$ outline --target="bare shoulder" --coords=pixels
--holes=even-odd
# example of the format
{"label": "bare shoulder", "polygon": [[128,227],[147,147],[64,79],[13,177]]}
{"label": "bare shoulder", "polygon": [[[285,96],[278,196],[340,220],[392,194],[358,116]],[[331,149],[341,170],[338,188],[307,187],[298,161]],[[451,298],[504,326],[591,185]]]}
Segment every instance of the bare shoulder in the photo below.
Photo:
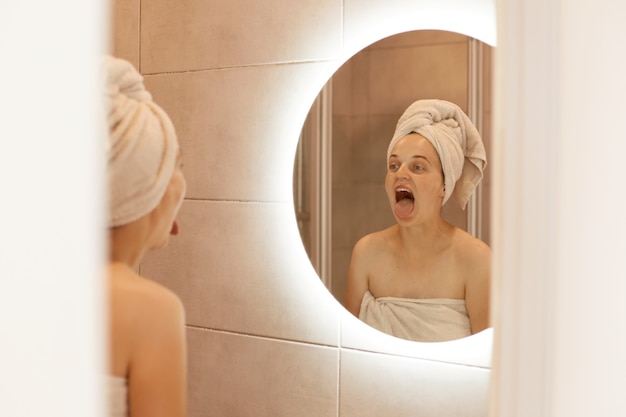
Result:
{"label": "bare shoulder", "polygon": [[182,303],[177,295],[163,285],[141,276],[129,268],[119,264],[110,266],[109,273],[111,309],[110,314],[111,345],[110,368],[113,375],[125,376],[128,380],[129,411],[132,415],[151,416],[184,416],[186,389],[186,340],[184,311]]}
{"label": "bare shoulder", "polygon": [[357,280],[366,283],[368,266],[372,255],[376,253],[376,239],[370,234],[359,239],[353,248],[350,262],[349,277],[349,281],[355,281]]}
{"label": "bare shoulder", "polygon": [[358,240],[353,249],[352,255],[348,272],[346,291],[346,296],[345,307],[354,315],[358,318],[363,295],[369,290],[370,282],[369,282],[372,271],[384,258],[389,251],[385,248],[388,237],[388,229],[385,230],[372,233],[365,236]]}
{"label": "bare shoulder", "polygon": [[153,346],[165,346],[173,343],[183,345],[185,318],[184,308],[179,298],[170,290],[160,284],[140,276],[131,269],[121,264],[113,264],[108,267],[109,314],[110,350],[110,372],[115,375],[127,376],[130,368],[136,365],[138,358],[147,357],[147,353],[154,351]]}
{"label": "bare shoulder", "polygon": [[398,251],[399,239],[399,231],[397,226],[391,226],[389,228],[374,232],[364,236],[354,246],[352,255],[351,264],[355,272],[361,272],[362,277],[371,277],[374,271],[378,270],[380,266],[388,264],[394,252]]}
{"label": "bare shoulder", "polygon": [[394,235],[394,226],[386,229],[368,234],[358,240],[354,247],[354,252],[368,256],[375,256],[388,250],[389,244],[392,240]]}
{"label": "bare shoulder", "polygon": [[110,287],[111,295],[116,308],[136,324],[144,327],[161,320],[161,325],[168,323],[177,323],[184,319],[184,309],[181,301],[178,296],[169,289],[156,282],[141,276],[129,269],[111,267]]}
{"label": "bare shoulder", "polygon": [[456,244],[455,244],[459,258],[466,265],[476,267],[480,266],[489,267],[491,260],[491,249],[486,243],[479,239],[460,229],[457,229],[456,238]]}
{"label": "bare shoulder", "polygon": [[462,233],[457,233],[458,241],[456,246],[458,263],[457,265],[464,277],[465,281],[465,300],[470,322],[472,333],[475,333],[489,327],[489,308],[491,269],[491,249],[482,241],[462,231]]}

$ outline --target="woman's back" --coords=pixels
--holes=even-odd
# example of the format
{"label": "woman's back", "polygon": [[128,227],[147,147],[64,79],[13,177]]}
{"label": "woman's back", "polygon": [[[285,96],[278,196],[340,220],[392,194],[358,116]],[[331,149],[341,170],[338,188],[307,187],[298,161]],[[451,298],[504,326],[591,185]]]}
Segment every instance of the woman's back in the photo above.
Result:
{"label": "woman's back", "polygon": [[110,356],[110,375],[125,380],[128,388],[128,408],[131,416],[182,416],[179,410],[184,410],[186,381],[185,361],[184,312],[181,302],[172,292],[158,284],[138,275],[127,266],[120,263],[113,263],[109,266]]}

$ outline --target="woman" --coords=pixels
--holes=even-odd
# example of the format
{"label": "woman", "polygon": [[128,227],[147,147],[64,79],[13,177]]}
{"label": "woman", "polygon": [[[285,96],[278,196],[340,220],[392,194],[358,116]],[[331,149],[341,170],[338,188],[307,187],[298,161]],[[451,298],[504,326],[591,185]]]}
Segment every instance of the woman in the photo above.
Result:
{"label": "woman", "polygon": [[138,417],[181,417],[186,415],[186,354],[184,309],[178,297],[168,289],[139,275],[136,270],[146,251],[165,247],[171,234],[178,234],[178,226],[175,219],[186,191],[186,182],[182,172],[181,156],[174,128],[166,113],[154,102],[144,86],[142,77],[129,62],[111,57],[105,57],[102,64],[106,79],[105,106],[109,131],[107,172],[109,195],[109,255],[108,272],[110,356],[109,371],[110,415]]}
{"label": "woman", "polygon": [[484,147],[477,131],[469,119],[457,105],[441,100],[420,100],[409,106],[398,122],[395,133],[388,147],[385,189],[397,224],[359,239],[354,248],[348,275],[346,307],[350,312],[375,328],[398,337],[416,341],[442,341],[460,338],[483,330],[489,326],[490,250],[484,243],[445,221],[441,215],[442,206],[451,196],[464,208],[470,196],[481,179],[486,160]]}

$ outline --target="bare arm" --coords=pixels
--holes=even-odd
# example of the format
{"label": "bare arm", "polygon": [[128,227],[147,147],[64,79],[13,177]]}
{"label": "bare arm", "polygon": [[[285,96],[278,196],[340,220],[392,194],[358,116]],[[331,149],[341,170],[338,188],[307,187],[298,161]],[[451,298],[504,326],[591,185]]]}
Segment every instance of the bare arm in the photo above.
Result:
{"label": "bare arm", "polygon": [[186,403],[186,385],[187,381],[185,323],[183,306],[175,295],[161,288],[155,288],[154,292],[148,295],[141,313],[137,315],[135,342],[129,364],[129,401],[130,417],[183,417],[187,416]]}
{"label": "bare arm", "polygon": [[470,320],[471,330],[472,334],[482,331],[490,326],[490,298],[491,264],[491,251],[486,245],[481,242],[477,245],[472,252],[472,263],[471,274],[466,284],[465,297],[466,304]]}
{"label": "bare arm", "polygon": [[367,238],[362,238],[354,247],[349,268],[347,281],[345,307],[351,313],[358,318],[359,316],[361,303],[365,292],[369,290],[368,275],[368,265],[366,253],[367,251]]}

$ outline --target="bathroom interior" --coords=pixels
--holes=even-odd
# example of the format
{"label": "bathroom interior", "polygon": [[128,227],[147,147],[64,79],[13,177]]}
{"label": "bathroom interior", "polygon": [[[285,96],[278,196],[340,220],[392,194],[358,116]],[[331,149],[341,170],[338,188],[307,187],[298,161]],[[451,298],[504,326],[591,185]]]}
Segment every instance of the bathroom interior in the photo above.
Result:
{"label": "bathroom interior", "polygon": [[[295,218],[292,187],[297,141],[315,97],[332,76],[332,130],[345,131],[334,119],[358,108],[372,109],[372,114],[352,114],[350,120],[370,122],[359,136],[379,137],[379,146],[360,148],[377,162],[356,157],[343,159],[378,168],[369,175],[371,186],[380,192],[386,162],[380,158],[393,131],[394,123],[406,106],[418,98],[436,97],[453,101],[468,109],[470,45],[473,41],[468,36],[448,31],[408,31],[386,38],[353,56],[364,63],[345,63],[336,78],[343,56],[341,2],[316,19],[306,14],[310,30],[324,30],[325,38],[310,42],[311,51],[265,50],[260,57],[241,47],[225,49],[222,24],[230,25],[219,16],[192,30],[188,25],[190,10],[141,7],[141,41],[127,34],[137,32],[137,18],[129,22],[130,13],[115,12],[113,53],[136,63],[145,78],[146,86],[171,116],[180,137],[189,189],[179,219],[182,233],[165,251],[149,254],[140,266],[142,273],[174,290],[182,299],[187,311],[189,351],[189,415],[300,415],[377,416],[383,408],[394,415],[456,415],[481,416],[487,414],[491,344],[490,332],[447,346],[422,348],[415,343],[396,340],[356,323],[330,295],[302,250],[303,245],[294,234]],[[202,27],[192,49],[204,51],[200,57],[181,50],[178,45]],[[350,255],[335,240],[346,233],[333,231],[332,236],[320,237],[344,252],[331,256],[334,261]],[[270,26],[303,25],[290,12]],[[389,216],[385,200],[374,193],[370,200],[381,201],[377,209]],[[239,165],[244,151],[256,155],[255,161]],[[384,84],[401,76],[408,79],[401,84],[388,89]],[[353,88],[359,76],[367,77],[365,91]],[[459,400],[453,402],[435,393],[444,389]],[[337,147],[349,140],[333,135],[331,141]],[[333,168],[341,176],[341,162],[332,157]],[[341,213],[332,213],[333,225],[341,225]],[[185,22],[185,26],[165,25],[164,19]],[[374,90],[388,90],[387,97],[373,97]],[[338,76],[350,79],[342,91]],[[357,95],[372,95],[370,104]],[[377,128],[372,121],[383,118],[383,123]],[[281,399],[268,404],[268,397]]]}
{"label": "bathroom interior", "polygon": [[[558,416],[623,415],[626,407],[619,399],[620,376],[626,372],[622,354],[626,341],[615,329],[626,312],[620,297],[626,289],[625,268],[619,261],[626,232],[625,203],[615,196],[626,175],[624,163],[626,127],[617,123],[598,123],[626,91],[626,67],[602,41],[626,35],[616,13],[607,13],[590,0],[571,5],[558,2],[487,0],[430,2],[425,0],[187,1],[156,0],[64,1],[54,7],[40,0],[41,16],[17,6],[0,15],[30,18],[33,26],[0,25],[0,51],[20,64],[3,66],[2,79],[21,81],[6,84],[0,107],[16,117],[3,120],[17,140],[2,158],[1,185],[17,204],[6,204],[7,227],[0,266],[11,280],[0,283],[2,324],[7,333],[0,349],[1,391],[0,415],[66,415],[69,403],[77,415],[103,415],[98,383],[91,373],[103,360],[101,287],[84,276],[97,276],[98,253],[99,180],[94,147],[73,138],[49,143],[50,132],[72,132],[78,138],[96,129],[87,123],[71,128],[64,122],[71,109],[84,111],[90,79],[66,68],[84,68],[91,49],[109,51],[136,64],[154,97],[172,117],[182,146],[188,190],[179,218],[181,232],[166,249],[147,257],[140,271],[178,293],[188,313],[189,416]],[[417,343],[394,338],[364,325],[341,306],[345,258],[355,236],[385,224],[387,217],[366,226],[362,220],[387,209],[377,198],[377,165],[357,187],[367,192],[359,197],[370,212],[355,215],[356,230],[335,232],[332,227],[348,223],[346,213],[335,213],[333,185],[355,187],[341,182],[359,164],[374,165],[397,116],[414,99],[435,94],[459,103],[478,124],[488,146],[489,170],[478,197],[467,213],[447,209],[451,220],[486,240],[493,249],[492,328],[467,338],[443,343]],[[330,215],[301,241],[294,175],[310,110],[325,100],[332,124],[332,145],[348,146],[338,138],[349,129],[372,147],[334,148],[322,158],[334,175],[316,177],[330,187],[323,192]],[[417,75],[394,87],[380,84],[382,71],[401,62]],[[369,90],[391,90],[399,101],[377,100],[365,106],[355,81],[364,82]],[[28,123],[27,115],[40,114],[41,123]],[[33,392],[43,392],[40,401],[28,401]],[[595,136],[611,147],[592,145]],[[52,106],[63,95],[68,106]],[[352,162],[336,162],[348,153]],[[41,201],[54,202],[41,211]],[[414,58],[395,57],[409,51]]]}

